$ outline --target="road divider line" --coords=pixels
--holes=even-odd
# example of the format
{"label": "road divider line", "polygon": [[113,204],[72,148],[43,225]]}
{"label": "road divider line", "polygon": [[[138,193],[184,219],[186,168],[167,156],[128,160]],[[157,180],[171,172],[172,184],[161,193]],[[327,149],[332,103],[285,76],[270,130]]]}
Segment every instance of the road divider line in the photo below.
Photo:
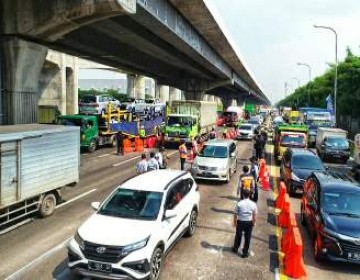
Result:
{"label": "road divider line", "polygon": [[98,157],[98,158],[102,158],[108,156],[110,156],[110,154],[104,154],[99,156]]}
{"label": "road divider line", "polygon": [[113,163],[113,167],[115,167],[120,166],[124,164],[132,161],[141,157],[142,156],[138,156],[131,158],[121,162],[114,164]]}
{"label": "road divider line", "polygon": [[61,243],[51,249],[39,257],[32,261],[15,272],[6,278],[4,279],[7,280],[15,280],[22,279],[22,278],[26,273],[28,271],[33,267],[39,264],[49,257],[65,247],[72,237],[70,237]]}
{"label": "road divider line", "polygon": [[168,156],[171,156],[179,152],[177,151],[175,151],[170,153],[169,152]]}
{"label": "road divider line", "polygon": [[89,191],[82,194],[67,201],[63,203],[56,206],[56,209],[60,208],[79,199],[88,195],[96,191],[97,191],[97,189],[93,189]]}

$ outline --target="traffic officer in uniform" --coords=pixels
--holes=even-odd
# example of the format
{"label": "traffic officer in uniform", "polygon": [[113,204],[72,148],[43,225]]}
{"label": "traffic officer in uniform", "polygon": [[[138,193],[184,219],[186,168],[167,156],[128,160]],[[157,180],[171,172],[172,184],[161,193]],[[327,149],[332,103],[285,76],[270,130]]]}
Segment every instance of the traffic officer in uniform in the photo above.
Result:
{"label": "traffic officer in uniform", "polygon": [[234,243],[232,250],[236,254],[241,244],[242,235],[244,232],[244,237],[245,241],[241,257],[245,258],[249,257],[249,250],[252,231],[253,228],[256,224],[257,207],[255,203],[249,199],[250,193],[249,189],[244,189],[242,193],[244,199],[239,201],[236,205],[235,210],[233,223],[236,228],[236,233]]}
{"label": "traffic officer in uniform", "polygon": [[187,156],[187,149],[185,143],[185,141],[183,140],[181,140],[181,143],[179,147],[179,154],[180,158],[181,170],[184,170],[185,168],[185,163]]}
{"label": "traffic officer in uniform", "polygon": [[256,202],[258,201],[258,188],[257,183],[259,179],[259,169],[256,157],[251,157],[253,158],[250,158],[251,165],[250,166],[250,173],[254,178],[254,183],[255,187],[254,192],[253,201]]}

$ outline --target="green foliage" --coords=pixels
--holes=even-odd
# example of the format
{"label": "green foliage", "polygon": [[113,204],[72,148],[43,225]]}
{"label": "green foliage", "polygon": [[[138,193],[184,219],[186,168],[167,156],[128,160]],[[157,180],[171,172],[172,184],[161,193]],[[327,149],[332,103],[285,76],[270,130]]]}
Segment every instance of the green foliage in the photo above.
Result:
{"label": "green foliage", "polygon": [[[353,54],[349,48],[347,50],[347,56],[344,61],[340,62],[338,66],[338,85],[337,104],[338,116],[344,115],[359,116],[360,114],[360,57]],[[308,105],[307,104],[308,89],[310,88],[310,102],[309,106],[314,107],[326,107],[326,98],[330,93],[333,101],[334,99],[334,88],[335,66],[330,64],[330,68],[321,76],[317,77],[312,81],[303,87],[296,89],[296,91],[279,102],[278,101],[278,106],[296,106],[300,107]]]}
{"label": "green foliage", "polygon": [[79,89],[78,91],[78,95],[79,99],[86,95],[109,95],[113,97],[121,102],[125,101],[128,97],[129,96],[125,93],[120,93],[116,90],[112,89],[108,89],[103,91],[95,90],[96,89],[85,90]]}

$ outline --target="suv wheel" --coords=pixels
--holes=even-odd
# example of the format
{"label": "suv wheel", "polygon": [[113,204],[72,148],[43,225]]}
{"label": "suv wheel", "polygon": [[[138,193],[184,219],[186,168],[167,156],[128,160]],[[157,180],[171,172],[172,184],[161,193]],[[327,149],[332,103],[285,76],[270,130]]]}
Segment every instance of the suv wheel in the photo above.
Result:
{"label": "suv wheel", "polygon": [[92,139],[89,144],[88,150],[90,154],[91,153],[94,152],[97,148],[97,141],[94,139]]}
{"label": "suv wheel", "polygon": [[188,229],[185,234],[186,237],[190,237],[194,235],[197,221],[197,217],[198,213],[197,213],[196,209],[193,209],[190,215]]}
{"label": "suv wheel", "polygon": [[162,264],[163,252],[160,247],[157,247],[153,253],[153,254],[151,258],[150,269],[150,275],[149,279],[152,280],[158,280],[160,276]]}

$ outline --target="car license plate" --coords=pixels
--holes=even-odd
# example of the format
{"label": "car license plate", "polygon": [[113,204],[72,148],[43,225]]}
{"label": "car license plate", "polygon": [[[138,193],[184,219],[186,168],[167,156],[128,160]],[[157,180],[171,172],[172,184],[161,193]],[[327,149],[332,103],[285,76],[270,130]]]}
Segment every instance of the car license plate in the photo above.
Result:
{"label": "car license plate", "polygon": [[180,138],[173,138],[174,142],[180,142]]}
{"label": "car license plate", "polygon": [[349,251],[348,255],[348,259],[359,260],[360,260],[360,252],[358,253],[351,252],[351,254]]}
{"label": "car license plate", "polygon": [[210,172],[203,172],[203,174],[205,177],[209,177],[213,174]]}
{"label": "car license plate", "polygon": [[111,273],[112,269],[112,268],[111,264],[102,263],[98,262],[90,261],[89,260],[88,265],[89,270],[98,271],[104,272]]}

